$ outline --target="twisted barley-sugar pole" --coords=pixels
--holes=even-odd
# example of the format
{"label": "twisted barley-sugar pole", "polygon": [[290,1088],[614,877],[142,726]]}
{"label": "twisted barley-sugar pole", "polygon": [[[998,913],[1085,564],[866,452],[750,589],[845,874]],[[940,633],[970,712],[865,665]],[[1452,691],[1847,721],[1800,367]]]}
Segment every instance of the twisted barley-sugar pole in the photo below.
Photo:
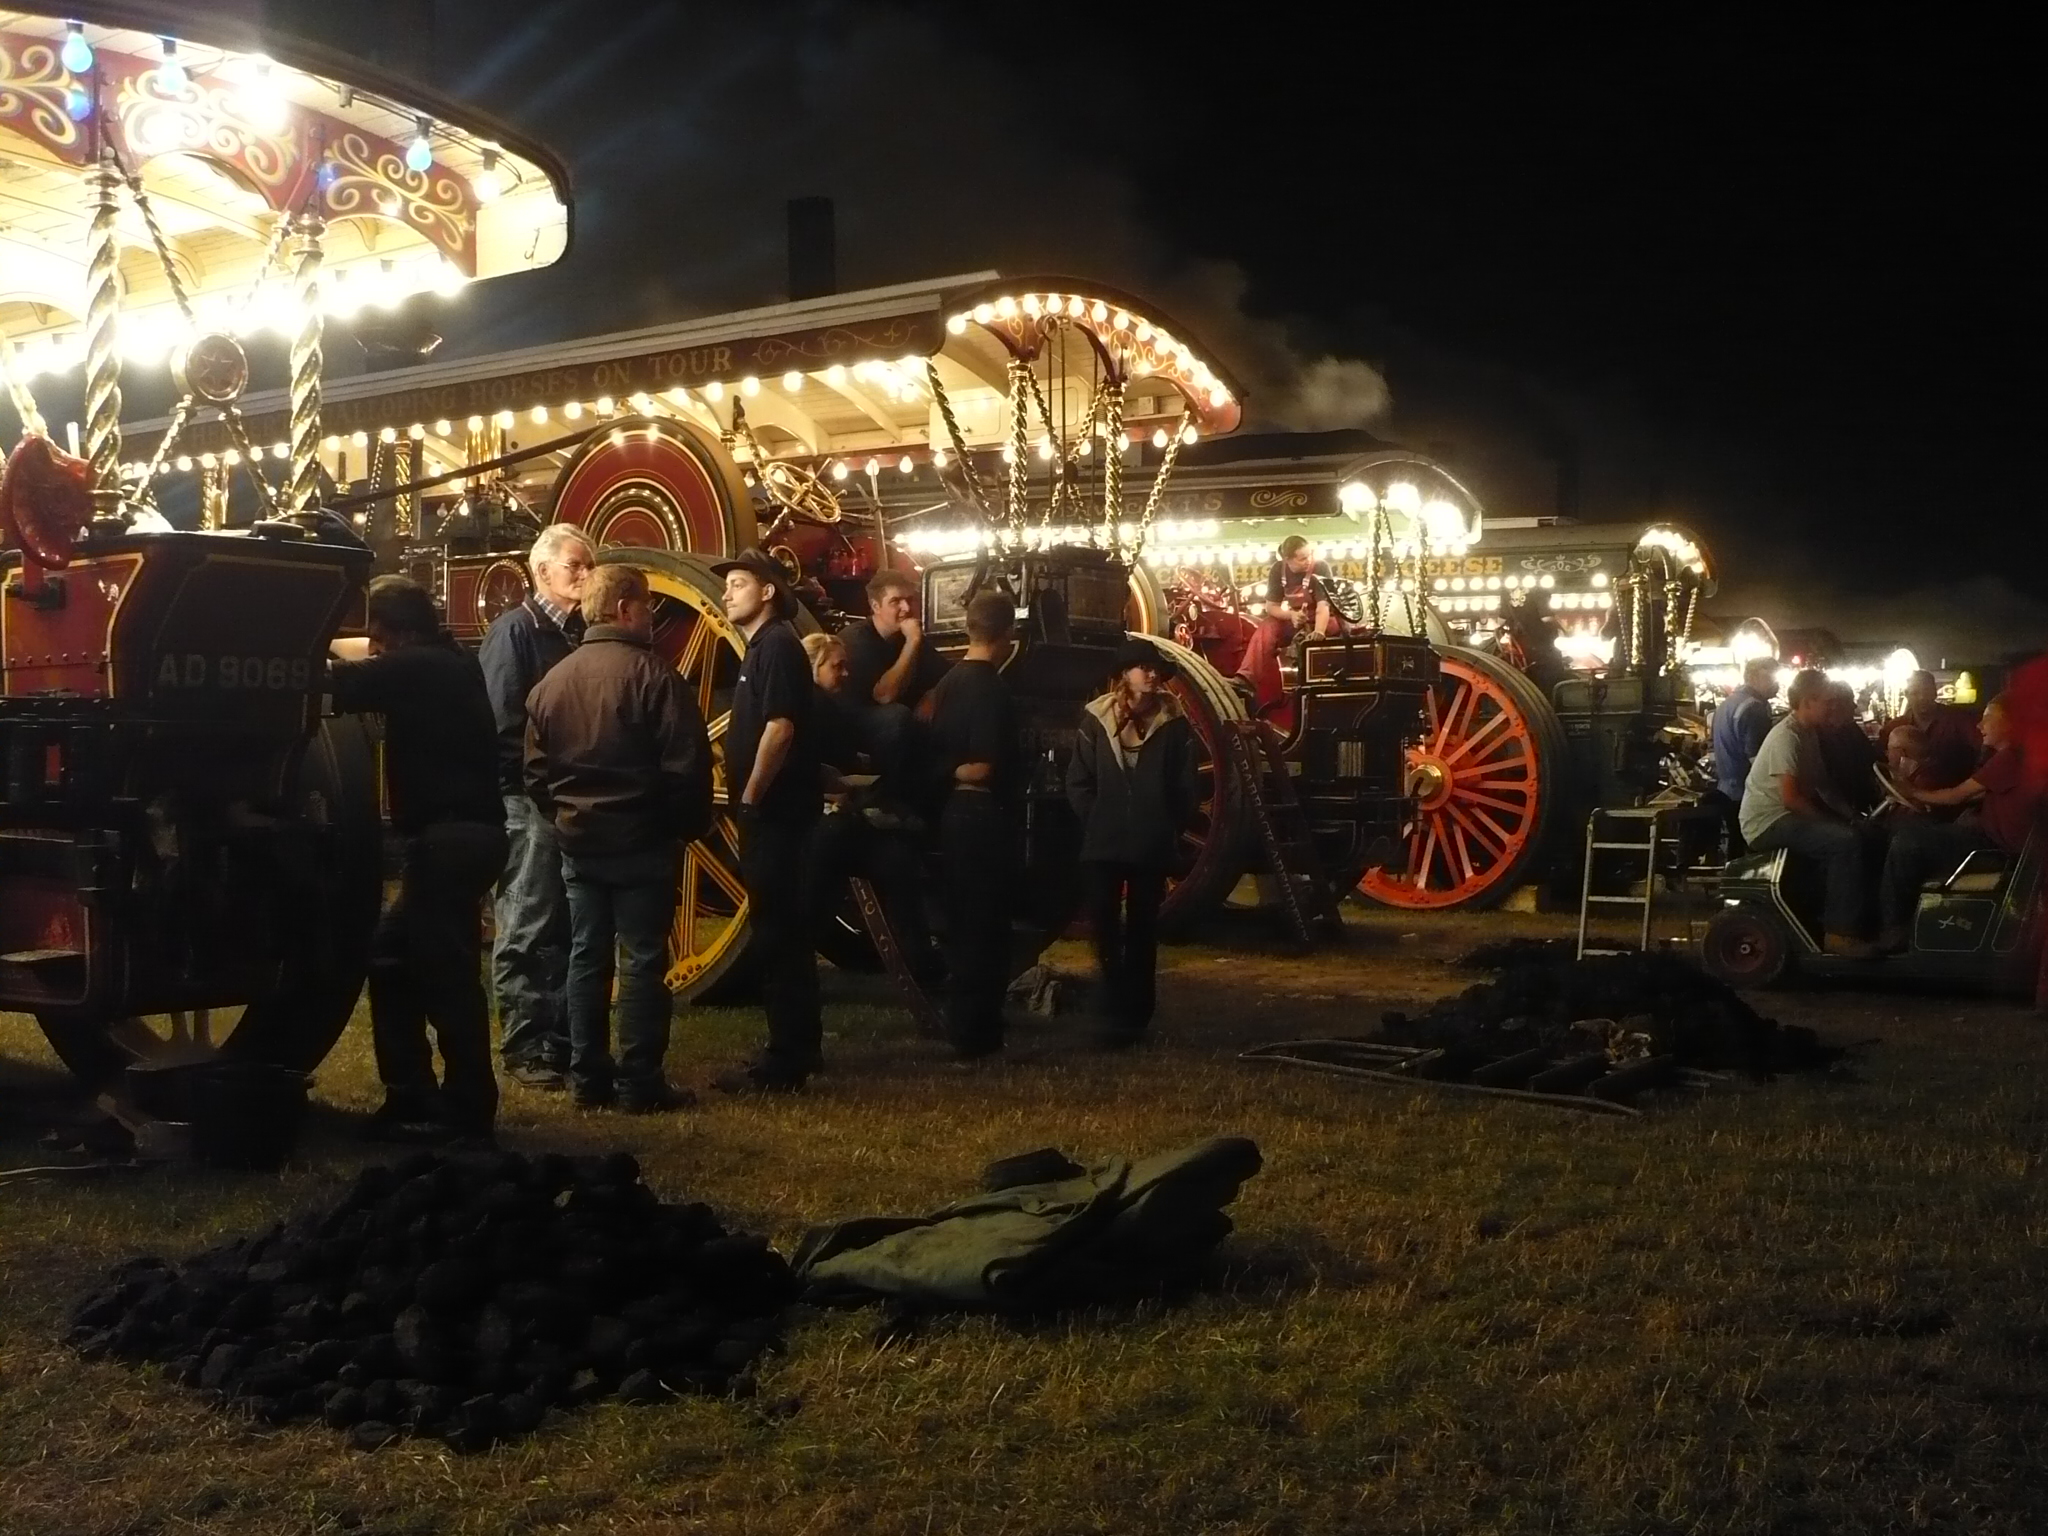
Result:
{"label": "twisted barley-sugar pole", "polygon": [[306,512],[318,498],[324,320],[320,302],[323,221],[310,211],[297,216],[294,231],[294,289],[299,311],[299,325],[293,339],[290,357],[290,476],[289,503],[293,511]]}
{"label": "twisted barley-sugar pole", "polygon": [[120,281],[116,235],[117,194],[124,181],[111,155],[103,155],[90,180],[95,199],[89,234],[86,418],[86,456],[91,467],[96,519],[119,521],[121,500],[120,470],[122,397],[116,331],[120,299]]}

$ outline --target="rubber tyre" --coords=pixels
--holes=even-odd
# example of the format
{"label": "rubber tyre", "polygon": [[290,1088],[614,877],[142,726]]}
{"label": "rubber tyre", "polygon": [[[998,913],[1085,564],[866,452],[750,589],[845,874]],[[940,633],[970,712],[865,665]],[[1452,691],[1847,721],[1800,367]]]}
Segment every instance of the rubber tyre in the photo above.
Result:
{"label": "rubber tyre", "polygon": [[1233,770],[1222,738],[1228,725],[1247,719],[1243,699],[1221,673],[1195,652],[1161,636],[1149,636],[1150,642],[1176,662],[1181,672],[1171,687],[1187,712],[1203,757],[1201,777],[1209,812],[1206,832],[1191,840],[1196,844],[1192,866],[1170,884],[1161,908],[1158,928],[1162,938],[1180,939],[1222,906],[1248,865],[1256,835],[1247,790]]}
{"label": "rubber tyre", "polygon": [[1792,939],[1781,920],[1749,905],[1722,910],[1709,921],[1701,945],[1701,964],[1709,975],[1731,987],[1748,990],[1768,989],[1780,983],[1791,969]]}
{"label": "rubber tyre", "polygon": [[[231,1032],[219,1044],[220,1055],[309,1072],[325,1059],[346,1028],[363,989],[382,891],[383,855],[375,742],[363,720],[346,717],[323,720],[301,763],[299,800],[307,820],[317,829],[316,885],[278,895],[298,909],[286,937],[287,949],[276,987],[266,996],[250,1000]],[[89,1087],[100,1088],[142,1057],[110,1033],[110,1024],[40,1014],[37,1019],[57,1056]]]}

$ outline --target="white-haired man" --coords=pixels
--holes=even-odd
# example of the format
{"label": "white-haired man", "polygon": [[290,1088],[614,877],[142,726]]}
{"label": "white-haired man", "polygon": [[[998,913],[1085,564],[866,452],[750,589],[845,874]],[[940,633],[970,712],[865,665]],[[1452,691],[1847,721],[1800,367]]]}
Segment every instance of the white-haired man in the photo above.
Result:
{"label": "white-haired man", "polygon": [[523,773],[528,697],[537,683],[579,643],[585,625],[578,606],[595,559],[595,549],[580,528],[556,523],[539,534],[529,556],[532,592],[491,624],[479,653],[498,727],[500,784],[509,843],[508,861],[497,889],[492,969],[500,1026],[500,1054],[510,1079],[532,1088],[565,1088],[570,1046],[564,1002],[570,945],[569,913],[556,832],[527,796]]}

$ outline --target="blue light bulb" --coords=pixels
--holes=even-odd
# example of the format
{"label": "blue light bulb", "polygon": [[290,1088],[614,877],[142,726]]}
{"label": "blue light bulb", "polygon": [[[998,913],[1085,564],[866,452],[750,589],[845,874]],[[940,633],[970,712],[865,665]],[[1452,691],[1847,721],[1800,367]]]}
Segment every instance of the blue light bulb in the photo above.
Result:
{"label": "blue light bulb", "polygon": [[94,50],[84,37],[81,24],[74,22],[69,24],[69,32],[60,54],[61,61],[66,69],[74,75],[83,75],[92,68],[95,58]]}
{"label": "blue light bulb", "polygon": [[318,168],[316,179],[318,187],[323,191],[331,189],[339,177],[339,167],[333,160],[323,160]]}
{"label": "blue light bulb", "polygon": [[428,136],[429,130],[426,120],[421,119],[416,136],[408,146],[405,155],[405,162],[409,170],[418,173],[426,173],[433,161],[433,150]]}
{"label": "blue light bulb", "polygon": [[188,86],[189,78],[177,55],[176,39],[165,37],[160,39],[161,54],[158,72],[160,86],[167,94],[180,95]]}
{"label": "blue light bulb", "polygon": [[88,92],[81,86],[74,84],[66,90],[66,111],[73,122],[82,122],[92,114],[92,101]]}

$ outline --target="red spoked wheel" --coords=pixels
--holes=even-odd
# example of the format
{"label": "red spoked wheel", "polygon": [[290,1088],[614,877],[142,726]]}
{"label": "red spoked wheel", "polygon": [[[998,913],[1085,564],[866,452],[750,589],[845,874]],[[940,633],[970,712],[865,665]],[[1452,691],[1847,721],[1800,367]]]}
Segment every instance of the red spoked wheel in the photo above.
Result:
{"label": "red spoked wheel", "polygon": [[1542,849],[1555,806],[1561,800],[1565,747],[1561,726],[1535,683],[1499,659],[1461,646],[1440,649],[1441,678],[1426,702],[1423,733],[1407,752],[1408,785],[1417,802],[1406,840],[1406,865],[1369,870],[1358,884],[1359,893],[1382,905],[1418,910],[1495,906],[1529,874]]}
{"label": "red spoked wheel", "polygon": [[731,555],[757,541],[757,524],[751,495],[730,456],[714,437],[686,421],[630,418],[594,432],[575,453],[555,481],[549,520],[583,527],[601,548],[627,547],[687,551],[715,558]]}
{"label": "red spoked wheel", "polygon": [[1221,905],[1246,868],[1253,825],[1243,788],[1233,771],[1222,739],[1228,723],[1246,719],[1242,700],[1225,678],[1197,654],[1171,640],[1152,635],[1151,642],[1175,661],[1180,669],[1170,688],[1187,713],[1196,743],[1201,804],[1195,823],[1182,834],[1181,857],[1163,902],[1159,922],[1162,936],[1177,937]]}

